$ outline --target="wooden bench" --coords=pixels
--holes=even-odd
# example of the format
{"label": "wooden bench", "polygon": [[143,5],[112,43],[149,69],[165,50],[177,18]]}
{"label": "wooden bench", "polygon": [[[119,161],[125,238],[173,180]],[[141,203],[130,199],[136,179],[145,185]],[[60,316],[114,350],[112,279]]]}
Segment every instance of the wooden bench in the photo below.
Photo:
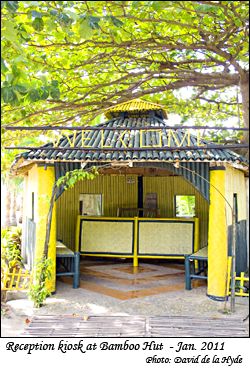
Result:
{"label": "wooden bench", "polygon": [[[201,275],[201,273],[206,273],[207,271],[208,252],[208,248],[204,247],[195,253],[190,255],[186,255],[185,258],[185,286],[187,290],[191,290],[192,288],[192,279],[207,279],[207,275]],[[196,271],[195,265],[195,261],[197,260],[198,262],[198,268]]]}
{"label": "wooden bench", "polygon": [[73,288],[78,288],[80,283],[80,253],[78,252],[74,252],[67,247],[61,242],[57,240],[56,249],[56,276],[72,276],[73,278]]}

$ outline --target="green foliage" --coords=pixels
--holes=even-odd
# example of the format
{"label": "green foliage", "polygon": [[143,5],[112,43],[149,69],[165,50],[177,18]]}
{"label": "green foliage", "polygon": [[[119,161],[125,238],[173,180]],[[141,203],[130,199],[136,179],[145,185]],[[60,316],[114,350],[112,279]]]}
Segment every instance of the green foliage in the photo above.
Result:
{"label": "green foliage", "polygon": [[42,258],[42,259],[37,262],[34,268],[34,273],[30,287],[28,293],[29,298],[33,301],[34,305],[34,307],[38,308],[41,307],[46,299],[50,294],[50,293],[46,285],[47,281],[51,278],[51,273],[52,263],[51,259]]}
{"label": "green foliage", "polygon": [[32,23],[33,28],[37,31],[42,31],[44,27],[44,23],[42,18],[40,16],[39,18],[35,18],[33,22]]}
{"label": "green foliage", "polygon": [[228,130],[218,131],[210,131],[208,130],[206,134],[203,138],[209,142],[224,143],[240,143],[243,137],[242,132],[240,131],[232,131]]}
{"label": "green foliage", "polygon": [[96,167],[92,167],[90,172],[85,171],[81,169],[77,169],[66,173],[65,176],[60,177],[57,181],[56,184],[57,187],[63,186],[65,190],[66,190],[73,187],[77,182],[84,179],[93,180],[98,174],[97,168]]}
{"label": "green foliage", "polygon": [[[8,227],[10,228],[1,229],[1,283],[5,282],[7,287],[11,281],[11,276],[6,277],[5,272],[12,272],[16,268],[18,269],[23,267],[23,259],[21,255],[21,227]],[[6,299],[6,291],[1,291],[1,301]]]}
{"label": "green foliage", "polygon": [[19,227],[9,227],[11,228],[2,229],[1,232],[1,266],[4,268],[12,269],[15,267],[24,265],[23,264],[23,259],[21,255],[21,228]]}
{"label": "green foliage", "polygon": [[2,96],[3,100],[5,103],[9,103],[11,104],[17,101],[17,96],[14,90],[14,87],[9,86],[7,87],[3,87],[1,91]]}
{"label": "green foliage", "polygon": [[[82,2],[62,1],[2,1],[2,57],[1,61],[3,118],[1,124],[48,125],[63,124],[82,125],[90,123],[114,103],[141,97],[166,106],[168,112],[191,117],[194,124],[205,124],[212,120],[214,125],[233,117],[238,122],[236,91],[240,78],[248,69],[248,2],[244,1],[223,2],[175,1],[86,1]],[[17,139],[15,133],[4,132],[2,140],[23,144],[26,133],[21,132]],[[189,94],[173,93],[189,86]],[[240,112],[240,123],[243,127],[243,118]]]}
{"label": "green foliage", "polygon": [[185,217],[191,217],[195,216],[195,196],[193,195],[176,195],[176,216]]}
{"label": "green foliage", "polygon": [[1,8],[5,7],[4,6],[11,12],[15,13],[17,11],[18,7],[18,1],[1,1]]}
{"label": "green foliage", "polygon": [[[245,28],[247,24],[248,9],[246,1],[217,4],[202,4],[198,2],[130,1],[126,3],[115,2],[72,2],[68,1],[51,3],[43,1],[35,2],[2,2],[3,31],[2,36],[3,48],[2,71],[4,81],[10,65],[25,64],[25,72],[18,76],[22,85],[27,85],[27,96],[34,96],[28,91],[46,86],[42,79],[45,74],[49,80],[57,79],[65,101],[73,101],[83,94],[85,98],[85,103],[94,101],[97,106],[101,101],[98,97],[117,92],[117,97],[124,95],[128,85],[132,86],[147,76],[152,64],[157,65],[159,71],[168,73],[160,77],[153,75],[139,86],[141,94],[148,89],[150,80],[151,94],[157,93],[156,87],[162,87],[170,78],[172,82],[178,81],[177,67],[180,62],[180,70],[188,72],[194,70],[198,73],[217,73],[217,70],[230,65],[230,58],[220,50],[233,48],[228,55],[237,55],[235,60],[247,65],[247,40],[245,36]],[[170,94],[162,88],[162,98],[167,102]],[[101,84],[100,88],[89,88],[90,94],[84,95],[89,86],[97,86]],[[12,103],[16,100],[13,95],[4,102]],[[216,49],[217,39],[226,41]],[[115,87],[115,81],[125,77],[119,85]],[[38,96],[26,101],[39,102]],[[17,95],[17,100],[24,105],[24,100]],[[145,71],[136,76],[137,69]],[[105,87],[101,82],[103,78],[107,83]],[[86,70],[88,77],[82,78]],[[207,57],[200,58],[204,52]],[[47,93],[42,100],[48,99]],[[100,99],[106,101],[105,97]],[[197,60],[194,64],[193,59]],[[53,90],[52,95],[56,94]]]}

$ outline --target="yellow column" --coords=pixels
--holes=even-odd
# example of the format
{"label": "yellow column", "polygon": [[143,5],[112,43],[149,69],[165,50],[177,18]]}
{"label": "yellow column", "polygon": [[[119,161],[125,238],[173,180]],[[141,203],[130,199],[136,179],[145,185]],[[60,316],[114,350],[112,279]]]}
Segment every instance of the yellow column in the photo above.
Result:
{"label": "yellow column", "polygon": [[[49,209],[52,190],[55,180],[54,167],[47,167],[46,171],[43,167],[37,167],[37,209],[35,209],[37,221],[36,222],[36,242],[35,259],[38,260],[43,256],[44,245],[46,232],[46,227],[47,217]],[[48,282],[47,286],[51,292],[55,292],[56,286],[56,215],[55,204],[52,216],[49,245],[48,252],[48,256],[52,261],[51,278]]]}
{"label": "yellow column", "polygon": [[134,244],[134,248],[133,263],[133,267],[138,267],[138,217],[135,217],[134,220],[134,241],[133,239]]}
{"label": "yellow column", "polygon": [[210,197],[209,216],[208,239],[208,284],[207,295],[211,298],[219,301],[221,300],[225,300],[226,296],[227,270],[227,258],[228,254],[227,237],[226,209],[225,194],[225,169],[222,167],[210,168]]}
{"label": "yellow column", "polygon": [[[28,180],[28,175],[24,175],[23,190],[23,194],[22,215],[23,219],[22,220],[22,245],[26,245],[25,244],[25,240],[26,226],[26,218],[28,217],[27,200],[28,202],[27,195],[29,193]],[[26,247],[24,247],[22,246],[21,253],[22,257],[26,260]]]}
{"label": "yellow column", "polygon": [[79,242],[80,228],[80,222],[81,216],[78,216],[77,219],[76,227],[75,240],[75,252],[80,252],[81,246]]}
{"label": "yellow column", "polygon": [[[199,241],[199,218],[194,218],[194,223],[195,221],[194,228],[195,226],[194,235],[194,252],[200,251],[199,250],[200,246]],[[198,267],[198,260],[196,260],[194,261],[195,269],[199,268]]]}
{"label": "yellow column", "polygon": [[200,247],[199,242],[199,218],[194,218],[195,225],[194,238],[194,252],[197,252],[199,249],[199,245]]}

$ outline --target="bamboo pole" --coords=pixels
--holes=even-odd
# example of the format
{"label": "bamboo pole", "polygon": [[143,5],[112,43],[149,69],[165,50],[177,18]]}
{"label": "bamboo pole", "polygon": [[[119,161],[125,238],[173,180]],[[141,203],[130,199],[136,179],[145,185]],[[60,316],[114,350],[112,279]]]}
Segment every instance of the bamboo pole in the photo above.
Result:
{"label": "bamboo pole", "polygon": [[232,217],[232,258],[231,277],[231,294],[230,309],[233,314],[235,311],[235,280],[236,260],[236,216],[235,201],[233,202]]}

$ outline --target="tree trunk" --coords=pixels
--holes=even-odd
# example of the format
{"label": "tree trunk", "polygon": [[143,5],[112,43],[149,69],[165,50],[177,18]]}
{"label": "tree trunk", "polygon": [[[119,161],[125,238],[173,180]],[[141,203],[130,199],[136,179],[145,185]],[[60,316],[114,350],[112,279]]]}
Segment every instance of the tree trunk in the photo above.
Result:
{"label": "tree trunk", "polygon": [[50,235],[51,226],[53,210],[57,193],[57,188],[56,184],[54,184],[50,201],[50,206],[47,218],[46,227],[46,231],[44,247],[44,256],[47,260],[48,256],[48,250]]}
{"label": "tree trunk", "polygon": [[242,106],[243,112],[242,110],[244,123],[245,128],[249,128],[249,74],[250,73],[246,72],[240,76],[240,87],[242,98]]}
{"label": "tree trunk", "polygon": [[[56,183],[55,183],[52,190],[52,195],[51,195],[49,211],[48,213],[46,225],[46,230],[44,247],[43,254],[43,258],[44,262],[47,258],[48,260],[48,251],[50,235],[51,226],[53,210],[57,193],[57,189]],[[46,281],[42,279],[45,277],[44,276],[46,273],[46,267],[44,263],[39,278],[39,284],[41,285]]]}
{"label": "tree trunk", "polygon": [[[243,72],[245,73],[241,73],[240,80],[240,87],[242,99],[242,110],[244,125],[245,128],[249,128],[249,73],[247,72]],[[249,131],[245,131],[243,135],[243,138],[242,143],[250,144],[249,143]],[[241,154],[248,158],[249,158],[249,150],[247,149],[242,149],[242,153]]]}

